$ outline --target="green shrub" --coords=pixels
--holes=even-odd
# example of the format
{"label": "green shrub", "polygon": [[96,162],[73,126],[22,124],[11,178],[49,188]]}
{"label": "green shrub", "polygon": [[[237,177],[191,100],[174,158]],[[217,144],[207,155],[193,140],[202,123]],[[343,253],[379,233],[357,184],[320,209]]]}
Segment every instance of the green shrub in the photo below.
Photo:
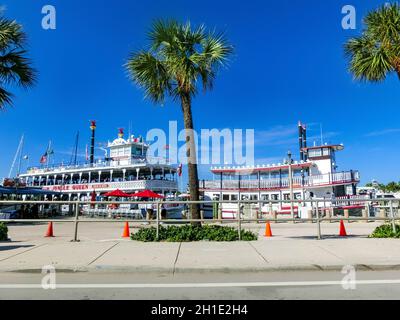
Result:
{"label": "green shrub", "polygon": [[8,238],[8,229],[6,224],[2,222],[0,222],[0,241],[6,241]]}
{"label": "green shrub", "polygon": [[392,224],[383,224],[385,225],[378,226],[369,237],[372,238],[400,238],[400,225],[396,225],[396,232],[393,232],[393,229]]}
{"label": "green shrub", "polygon": [[[181,226],[172,225],[167,227],[159,226],[159,237],[157,241],[156,236],[157,231],[155,227],[145,228],[141,228],[135,233],[131,234],[131,239],[134,240],[148,242],[156,241],[179,242],[185,242],[206,240],[211,241],[235,241],[239,240],[239,236],[238,232],[235,228],[231,227],[215,225],[206,225],[202,226],[189,224]],[[257,235],[249,231],[242,230],[241,235],[241,239],[245,241],[252,241],[257,240]]]}

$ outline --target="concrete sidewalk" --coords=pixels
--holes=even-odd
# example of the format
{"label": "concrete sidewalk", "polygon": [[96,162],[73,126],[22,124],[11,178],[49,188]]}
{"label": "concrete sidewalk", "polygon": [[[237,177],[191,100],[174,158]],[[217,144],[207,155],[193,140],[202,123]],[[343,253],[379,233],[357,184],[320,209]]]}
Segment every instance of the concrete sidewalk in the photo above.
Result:
{"label": "concrete sidewalk", "polygon": [[365,270],[388,269],[400,268],[400,239],[372,239],[366,238],[378,224],[374,223],[355,223],[345,224],[350,237],[340,238],[336,236],[339,229],[338,223],[323,223],[322,228],[323,240],[316,240],[316,224],[272,224],[273,238],[263,238],[264,225],[260,224],[244,225],[244,227],[259,233],[259,240],[252,242],[222,242],[162,243],[143,243],[121,238],[123,223],[82,223],[79,227],[80,242],[70,242],[74,225],[70,223],[56,223],[54,227],[56,238],[43,238],[47,225],[10,225],[9,232],[10,242],[0,242],[0,271],[12,271],[39,272],[44,265],[54,265],[59,272],[84,271],[106,272],[110,271],[183,273],[188,272],[239,272],[246,271],[251,272],[275,270],[341,270],[343,266],[349,264]]}

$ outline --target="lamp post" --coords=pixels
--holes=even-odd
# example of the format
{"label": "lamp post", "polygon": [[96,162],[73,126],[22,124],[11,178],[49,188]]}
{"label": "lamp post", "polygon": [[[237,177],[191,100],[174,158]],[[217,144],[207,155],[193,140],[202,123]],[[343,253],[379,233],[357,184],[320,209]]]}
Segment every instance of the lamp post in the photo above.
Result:
{"label": "lamp post", "polygon": [[289,180],[290,198],[290,202],[291,218],[294,219],[293,198],[293,189],[292,170],[292,161],[293,161],[291,157],[292,157],[291,151],[288,151],[287,155],[288,157],[288,164]]}

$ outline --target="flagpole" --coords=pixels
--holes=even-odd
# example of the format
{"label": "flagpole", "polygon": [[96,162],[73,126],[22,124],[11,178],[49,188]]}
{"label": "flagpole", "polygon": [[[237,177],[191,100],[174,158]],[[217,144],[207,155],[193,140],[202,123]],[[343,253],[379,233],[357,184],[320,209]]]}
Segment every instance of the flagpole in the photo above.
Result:
{"label": "flagpole", "polygon": [[49,167],[51,152],[50,153],[51,149],[51,143],[52,143],[50,139],[47,151],[47,168]]}

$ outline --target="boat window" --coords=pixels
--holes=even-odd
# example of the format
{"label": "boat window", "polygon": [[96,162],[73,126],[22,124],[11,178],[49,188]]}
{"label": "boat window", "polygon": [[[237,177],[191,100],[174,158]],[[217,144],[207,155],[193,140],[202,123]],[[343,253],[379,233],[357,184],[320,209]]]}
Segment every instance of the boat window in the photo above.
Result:
{"label": "boat window", "polygon": [[289,200],[290,198],[290,194],[284,194],[283,196],[284,200]]}
{"label": "boat window", "polygon": [[271,200],[279,200],[279,194],[272,194],[271,196]]}
{"label": "boat window", "polygon": [[223,194],[223,200],[229,200],[229,195],[225,194]]}
{"label": "boat window", "polygon": [[231,195],[231,200],[235,201],[238,200],[238,196],[236,195]]}
{"label": "boat window", "polygon": [[310,149],[308,152],[308,156],[311,157],[318,157],[322,155],[322,151],[319,147],[318,149]]}

